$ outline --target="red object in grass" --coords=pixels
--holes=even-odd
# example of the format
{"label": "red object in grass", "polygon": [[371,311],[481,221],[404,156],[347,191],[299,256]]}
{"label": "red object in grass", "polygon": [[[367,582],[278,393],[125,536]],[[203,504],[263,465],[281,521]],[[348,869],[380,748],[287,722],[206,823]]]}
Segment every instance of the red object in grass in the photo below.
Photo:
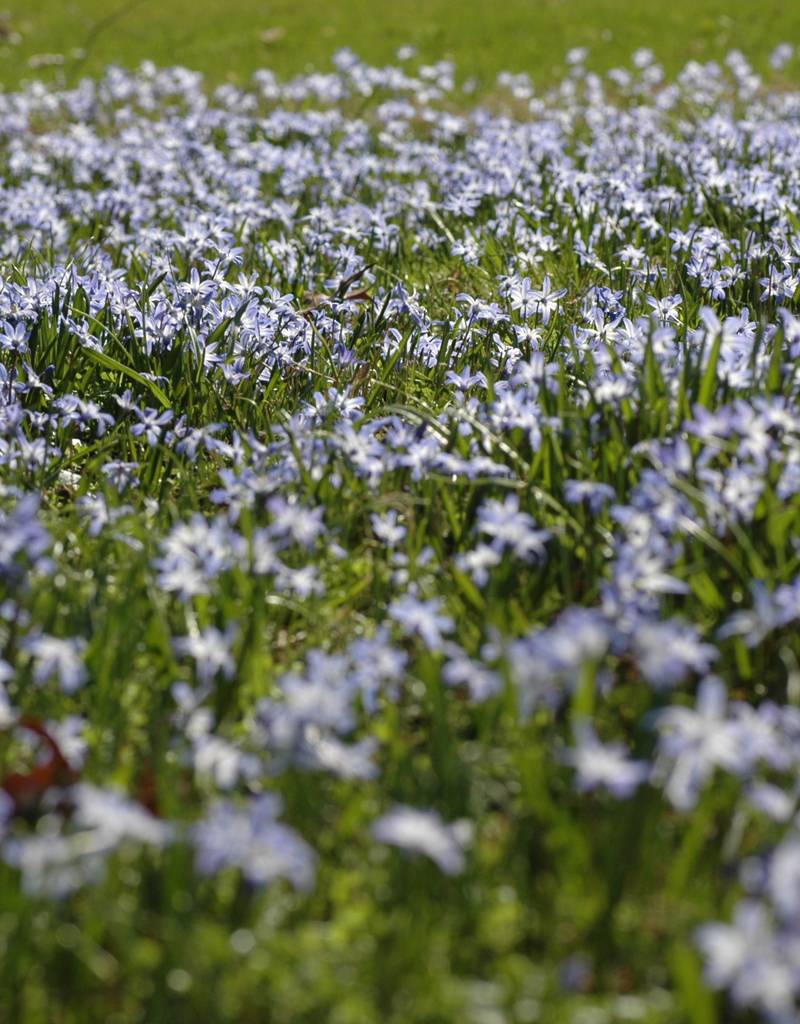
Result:
{"label": "red object in grass", "polygon": [[69,764],[56,741],[39,720],[28,718],[21,718],[17,725],[39,736],[50,751],[50,758],[26,773],[12,772],[4,778],[0,786],[14,802],[14,814],[22,815],[37,807],[45,793],[52,788],[61,788],[73,784],[78,778],[78,774]]}

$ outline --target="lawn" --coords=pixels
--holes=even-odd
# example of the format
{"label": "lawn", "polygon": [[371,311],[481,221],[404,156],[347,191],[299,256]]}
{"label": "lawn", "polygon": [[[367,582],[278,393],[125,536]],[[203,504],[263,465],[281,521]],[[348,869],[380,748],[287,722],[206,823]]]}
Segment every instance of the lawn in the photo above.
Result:
{"label": "lawn", "polygon": [[[37,0],[36,4],[11,0],[7,26],[21,35],[20,44],[1,48],[0,80],[9,85],[31,75],[30,58],[57,54],[65,59],[63,70],[71,81],[78,74],[99,72],[110,62],[132,67],[147,59],[162,65],[179,63],[203,72],[212,81],[246,82],[253,71],[266,65],[282,75],[297,74],[311,65],[326,70],[334,50],[348,46],[374,63],[391,61],[399,45],[415,45],[423,60],[453,59],[464,77],[473,76],[488,85],[499,71],[526,71],[538,82],[550,82],[564,64],[564,55],[570,47],[585,46],[591,50],[590,66],[601,71],[625,62],[636,48],[651,47],[670,74],[689,60],[721,59],[730,49],[739,49],[763,71],[768,55],[779,42],[800,38],[800,6],[787,0],[769,0],[756,4],[743,0],[676,0],[672,4],[624,3],[619,0],[508,0],[504,3],[464,0],[456,5],[449,0],[321,3],[310,0],[238,0],[234,3],[182,0],[143,0],[121,3],[98,0]],[[46,77],[54,72],[45,63],[35,73]]]}
{"label": "lawn", "polygon": [[[10,15],[0,120],[0,1021],[12,1024],[618,1024],[791,1024],[800,1002],[800,132],[799,58],[789,5],[619,10],[620,4],[461,5],[357,6],[315,16],[295,4],[205,9],[144,3],[107,15],[49,3]],[[39,64],[45,83],[27,81],[35,53],[67,54],[66,64]]]}

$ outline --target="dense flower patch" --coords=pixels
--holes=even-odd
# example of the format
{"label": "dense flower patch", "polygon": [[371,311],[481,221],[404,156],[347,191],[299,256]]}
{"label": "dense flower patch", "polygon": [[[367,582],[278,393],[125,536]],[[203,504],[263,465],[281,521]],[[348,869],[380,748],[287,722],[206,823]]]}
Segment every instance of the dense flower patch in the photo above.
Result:
{"label": "dense flower patch", "polygon": [[644,51],[629,70],[589,75],[578,52],[559,88],[539,97],[524,76],[502,76],[496,98],[467,112],[451,66],[371,68],[344,52],[332,72],[280,83],[263,71],[246,92],[224,86],[209,97],[194,73],[145,67],[59,92],[38,86],[0,97],[0,582],[0,721],[4,983],[18,1020],[63,1019],[54,1009],[84,998],[104,1020],[212,1019],[229,1020],[566,1021],[795,1020],[800,987],[800,643],[800,384],[800,94],[769,92],[736,53],[723,67],[691,64],[671,83]]}

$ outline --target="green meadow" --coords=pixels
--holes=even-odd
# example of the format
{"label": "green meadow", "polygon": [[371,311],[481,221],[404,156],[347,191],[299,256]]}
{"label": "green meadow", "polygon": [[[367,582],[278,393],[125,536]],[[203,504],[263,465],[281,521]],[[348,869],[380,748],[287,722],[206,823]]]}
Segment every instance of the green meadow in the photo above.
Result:
{"label": "green meadow", "polygon": [[[400,0],[396,2],[288,0],[266,3],[255,0],[163,0],[130,0],[124,4],[99,0],[13,0],[4,19],[6,45],[0,45],[0,80],[7,86],[26,78],[63,74],[68,81],[86,73],[95,74],[111,62],[132,68],[147,59],[159,64],[180,64],[203,72],[212,81],[246,82],[254,70],[267,66],[281,75],[328,67],[333,51],[347,46],[372,63],[391,61],[399,45],[414,45],[423,60],[454,59],[461,74],[488,83],[501,70],[528,72],[535,81],[545,83],[557,75],[568,47],[590,47],[589,66],[601,71],[626,61],[637,47],[651,47],[668,73],[677,71],[687,60],[721,59],[730,49],[739,49],[762,71],[773,46],[800,35],[800,5],[782,0],[704,0],[700,3],[681,0],[665,4],[608,0],[509,0],[500,4],[475,0]],[[64,64],[46,63],[56,57]]]}

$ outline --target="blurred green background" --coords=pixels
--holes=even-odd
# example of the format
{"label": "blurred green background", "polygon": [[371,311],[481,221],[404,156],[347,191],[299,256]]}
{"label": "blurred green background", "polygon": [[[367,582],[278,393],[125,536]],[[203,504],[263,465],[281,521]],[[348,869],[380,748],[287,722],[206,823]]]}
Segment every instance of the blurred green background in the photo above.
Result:
{"label": "blurred green background", "polygon": [[[589,66],[600,70],[629,61],[633,49],[648,45],[670,73],[689,60],[719,58],[732,48],[740,48],[759,70],[767,69],[769,53],[780,42],[800,42],[800,0],[676,0],[663,4],[633,0],[395,0],[109,0],[12,0],[4,12],[0,1],[0,83],[10,87],[24,79],[63,76],[69,82],[85,73],[95,73],[111,62],[133,67],[146,58],[161,64],[181,64],[205,72],[213,82],[228,80],[243,84],[257,67],[270,67],[281,74],[298,73],[310,65],[325,70],[335,49],[348,45],[370,62],[388,62],[401,44],[414,44],[423,60],[454,58],[461,76],[474,76],[487,85],[499,70],[526,71],[540,84],[552,79],[563,64],[564,52],[573,45],[590,47]],[[800,61],[794,60],[783,74],[797,78]]]}

